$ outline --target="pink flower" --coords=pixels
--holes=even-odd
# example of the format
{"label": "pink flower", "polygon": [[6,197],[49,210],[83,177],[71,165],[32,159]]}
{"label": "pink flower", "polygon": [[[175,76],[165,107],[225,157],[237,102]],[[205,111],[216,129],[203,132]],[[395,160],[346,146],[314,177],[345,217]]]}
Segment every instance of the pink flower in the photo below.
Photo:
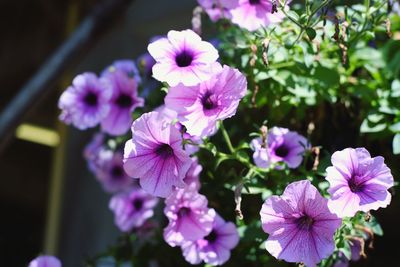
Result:
{"label": "pink flower", "polygon": [[268,147],[266,143],[264,145],[261,137],[252,140],[250,144],[251,149],[254,151],[253,156],[253,160],[256,166],[260,168],[268,168],[270,165],[269,157],[268,152]]}
{"label": "pink flower", "polygon": [[219,64],[215,62],[218,58],[218,51],[209,43],[201,40],[201,39],[196,33],[191,30],[186,30],[182,31],[169,31],[167,38],[162,38],[149,44],[148,50],[151,55],[156,61],[156,63],[153,67],[153,77],[162,82],[166,82],[171,86],[175,86],[180,83],[182,83],[187,86],[192,86],[197,84],[202,81],[208,80],[212,76],[214,69],[213,65]]}
{"label": "pink flower", "polygon": [[234,224],[230,222],[226,222],[217,214],[215,215],[212,231],[202,239],[193,242],[189,241],[183,244],[182,247],[183,255],[188,262],[192,264],[197,264],[203,261],[208,264],[213,266],[222,265],[230,259],[230,251],[239,243],[239,236],[236,228]]}
{"label": "pink flower", "polygon": [[222,71],[215,75],[210,79],[195,86],[189,87],[179,85],[170,88],[165,99],[165,103],[167,107],[177,112],[179,122],[186,127],[187,131],[190,135],[203,137],[213,134],[216,130],[216,124],[218,120],[222,120],[234,116],[240,101],[245,96],[247,89],[247,84],[246,79],[243,74],[236,69],[224,66]]}
{"label": "pink flower", "polygon": [[139,188],[132,187],[129,191],[117,194],[112,197],[109,204],[109,208],[114,212],[115,218],[115,223],[122,232],[127,232],[135,228],[141,227],[145,222],[148,219],[152,217],[154,213],[153,209],[158,204],[158,199],[150,195],[144,191]]}
{"label": "pink flower", "polygon": [[330,212],[327,205],[327,199],[323,198],[315,187],[307,180],[297,182],[293,182],[287,186],[282,196],[270,196],[264,203],[260,212],[263,230],[270,235],[266,243],[266,249],[274,257],[290,262],[301,262],[308,266],[315,266],[323,259],[331,255],[335,249],[334,234],[341,224],[341,220],[335,215]]}
{"label": "pink flower", "polygon": [[[250,31],[254,31],[262,27],[265,27],[271,24],[277,23],[281,21],[284,17],[281,11],[276,12],[272,14],[273,6],[273,0],[239,0],[239,3],[237,7],[230,10],[232,18],[232,22],[239,25],[241,27],[246,29]],[[278,4],[278,1],[275,2]]]}
{"label": "pink flower", "polygon": [[185,184],[183,180],[191,164],[191,159],[185,152],[182,147],[182,137],[178,130],[161,115],[157,111],[144,114],[132,124],[132,139],[126,142],[124,156],[124,169],[129,176],[140,179],[140,184],[144,190],[153,195],[163,197],[169,196],[175,187],[183,188]]}
{"label": "pink flower", "polygon": [[98,181],[100,182],[104,190],[111,193],[122,191],[127,188],[133,183],[133,179],[128,176],[125,172],[123,166],[123,157],[122,153],[118,151],[114,152],[110,150],[106,149],[102,149],[99,153],[96,159],[96,167],[94,168],[94,172]]}
{"label": "pink flower", "polygon": [[105,85],[102,79],[98,79],[94,73],[84,73],[75,77],[72,84],[60,97],[58,105],[62,112],[59,119],[67,124],[71,124],[81,130],[94,127],[100,123],[108,114],[110,107],[108,103],[112,92]]}
{"label": "pink flower", "polygon": [[60,260],[57,258],[53,256],[48,256],[44,255],[36,258],[30,262],[28,267],[60,267],[62,266]]}
{"label": "pink flower", "polygon": [[132,123],[132,112],[138,107],[143,107],[145,99],[138,97],[137,82],[135,79],[129,77],[126,73],[121,70],[116,69],[107,72],[103,77],[103,78],[112,94],[110,101],[110,110],[105,118],[101,122],[101,127],[103,131],[111,135],[123,135],[128,131]]}
{"label": "pink flower", "polygon": [[154,110],[162,114],[168,122],[173,123],[178,130],[180,132],[184,134],[182,134],[184,141],[190,141],[184,144],[184,149],[187,154],[192,155],[198,151],[199,149],[199,145],[203,142],[201,138],[201,137],[191,135],[186,132],[186,128],[180,123],[176,122],[177,118],[177,113],[173,110],[168,108],[164,105],[162,105],[157,108]]}
{"label": "pink flower", "polygon": [[372,158],[369,153],[365,148],[347,148],[343,150],[335,152],[332,156],[331,160],[333,166],[327,168],[327,175],[326,179],[330,184],[328,191],[332,197],[328,204],[329,208],[340,217],[354,216],[357,211],[362,211],[367,212],[370,210],[377,210],[378,208],[385,207],[391,203],[391,195],[387,190],[394,185],[393,177],[389,169],[384,162],[384,158],[379,156]]}
{"label": "pink flower", "polygon": [[109,66],[105,68],[101,74],[101,76],[105,76],[109,73],[111,72],[120,71],[130,78],[133,79],[139,84],[141,83],[141,79],[138,68],[137,68],[136,64],[133,60],[127,59],[121,59],[115,61]]}
{"label": "pink flower", "polygon": [[88,167],[90,171],[94,172],[97,168],[98,164],[97,163],[100,152],[104,149],[105,149],[104,144],[105,146],[105,135],[102,133],[96,133],[92,138],[92,139],[85,147],[83,153],[83,155],[88,164]]}
{"label": "pink flower", "polygon": [[201,185],[200,182],[200,177],[199,177],[202,170],[202,166],[198,163],[198,159],[197,157],[193,157],[192,159],[192,163],[183,181],[184,181],[187,186],[193,186],[197,189],[195,190],[200,190]]}
{"label": "pink flower", "polygon": [[191,185],[183,189],[176,189],[165,201],[166,206],[163,213],[167,216],[169,222],[168,226],[164,229],[164,240],[171,246],[179,246],[188,241],[195,241],[201,239],[211,232],[215,215],[215,210],[207,208],[208,202],[206,197],[198,193],[195,186]]}
{"label": "pink flower", "polygon": [[206,12],[212,21],[215,22],[219,20],[220,19],[225,18],[230,19],[231,17],[229,10],[237,6],[238,2],[238,0],[197,0],[198,2]]}
{"label": "pink flower", "polygon": [[[261,168],[268,168],[272,164],[281,162],[285,162],[289,168],[297,168],[301,164],[306,149],[310,147],[310,145],[306,138],[296,132],[284,128],[276,127],[272,127],[268,132],[266,143],[266,147],[262,147],[262,138],[252,139],[251,146],[254,151],[253,157],[256,165]],[[278,170],[281,166],[277,166]]]}

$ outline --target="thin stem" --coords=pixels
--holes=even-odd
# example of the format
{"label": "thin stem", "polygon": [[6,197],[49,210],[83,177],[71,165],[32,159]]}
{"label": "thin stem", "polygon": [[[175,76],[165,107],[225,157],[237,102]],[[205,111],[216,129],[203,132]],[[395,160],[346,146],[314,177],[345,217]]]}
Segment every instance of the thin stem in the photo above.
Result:
{"label": "thin stem", "polygon": [[220,121],[219,124],[221,131],[223,135],[225,141],[227,145],[230,152],[230,153],[234,154],[235,152],[235,150],[232,144],[228,133],[224,126],[222,121]]}

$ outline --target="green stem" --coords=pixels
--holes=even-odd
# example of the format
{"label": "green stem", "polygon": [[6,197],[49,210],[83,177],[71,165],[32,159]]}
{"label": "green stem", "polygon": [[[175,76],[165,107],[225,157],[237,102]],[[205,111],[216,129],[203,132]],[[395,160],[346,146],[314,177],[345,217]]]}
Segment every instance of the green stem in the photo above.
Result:
{"label": "green stem", "polygon": [[222,121],[220,121],[219,124],[221,131],[223,135],[225,141],[227,145],[230,152],[230,153],[234,154],[235,152],[235,150],[232,144],[228,133],[224,126]]}

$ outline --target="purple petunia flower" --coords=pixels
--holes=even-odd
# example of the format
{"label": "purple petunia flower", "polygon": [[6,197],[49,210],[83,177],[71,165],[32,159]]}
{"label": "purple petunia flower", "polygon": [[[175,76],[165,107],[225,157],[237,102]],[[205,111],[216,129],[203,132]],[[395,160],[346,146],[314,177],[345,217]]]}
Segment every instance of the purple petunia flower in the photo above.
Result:
{"label": "purple petunia flower", "polygon": [[107,116],[110,108],[108,102],[111,96],[111,91],[106,88],[104,83],[93,73],[83,73],[74,78],[72,86],[68,87],[66,91],[60,97],[58,105],[62,112],[59,118],[67,124],[72,124],[79,129],[82,130],[96,126],[102,120]]}
{"label": "purple petunia flower", "polygon": [[104,147],[105,143],[105,135],[102,133],[98,133],[93,136],[91,141],[85,146],[83,153],[83,155],[88,164],[88,167],[90,171],[95,172],[97,168],[98,164],[97,161],[101,151],[106,148]]}
{"label": "purple petunia flower", "polygon": [[290,262],[301,262],[308,266],[315,266],[323,259],[331,255],[335,249],[334,234],[341,224],[341,220],[336,215],[331,213],[327,205],[327,199],[323,198],[315,187],[307,180],[290,183],[286,188],[282,196],[272,196],[266,199],[260,212],[263,230],[270,235],[266,243],[266,248],[270,254],[277,258]]}
{"label": "purple petunia flower", "polygon": [[[140,73],[144,76],[145,80],[151,80],[153,79],[152,74],[152,69],[156,62],[152,56],[147,52],[138,57],[137,60],[137,64],[139,68]],[[163,35],[157,36],[159,35],[155,36],[150,39],[150,43],[152,43],[162,38],[163,38],[167,37]]]}
{"label": "purple petunia flower", "polygon": [[[261,137],[252,141],[253,148],[256,152],[260,154],[256,159],[255,163],[262,168],[268,167],[270,164],[274,164],[280,162],[285,162],[289,168],[297,168],[301,164],[306,148],[307,150],[310,146],[306,138],[293,131],[289,131],[288,129],[284,128],[276,127],[272,127],[268,132],[267,138],[268,148],[267,147],[268,153],[267,157],[261,147],[262,143]],[[276,168],[280,168],[280,166],[276,166]]]}
{"label": "purple petunia flower", "polygon": [[192,157],[192,163],[188,171],[187,172],[185,177],[183,181],[184,181],[187,186],[193,186],[197,189],[195,190],[199,190],[201,186],[199,177],[202,170],[202,166],[198,163],[198,158],[196,157]]}
{"label": "purple petunia flower", "polygon": [[145,222],[148,219],[152,217],[154,213],[153,209],[158,204],[158,199],[152,196],[141,189],[136,187],[132,187],[129,191],[117,194],[112,197],[109,204],[109,208],[114,212],[115,218],[115,223],[121,231],[128,232],[135,228],[141,227]]}
{"label": "purple petunia flower", "polygon": [[146,79],[151,79],[152,77],[152,69],[156,62],[152,56],[148,53],[145,53],[140,56],[139,56],[137,60],[140,71],[141,71]]}
{"label": "purple petunia flower", "polygon": [[[278,23],[282,20],[284,16],[282,12],[278,10],[273,13],[273,0],[239,0],[239,3],[237,7],[230,10],[232,18],[232,22],[250,31],[254,31],[262,27],[269,26],[267,25]],[[278,0],[274,2],[278,4]]]}
{"label": "purple petunia flower", "polygon": [[138,68],[133,60],[125,59],[121,60],[116,60],[101,73],[101,76],[107,76],[108,73],[112,73],[116,71],[120,71],[122,72],[130,78],[133,79],[139,84],[141,83],[141,79]]}
{"label": "purple petunia flower", "polygon": [[254,151],[253,155],[253,159],[256,166],[260,168],[268,168],[270,165],[268,153],[268,148],[265,140],[264,142],[261,137],[252,140],[250,144],[251,149]]}
{"label": "purple petunia flower", "polygon": [[235,226],[232,222],[226,222],[216,213],[211,231],[208,235],[201,239],[193,242],[189,241],[184,243],[182,246],[183,255],[188,262],[192,264],[199,264],[202,260],[209,265],[216,266],[224,264],[230,257],[230,251],[238,244],[239,240],[238,232]]}
{"label": "purple petunia flower", "polygon": [[220,19],[225,18],[230,19],[231,17],[229,10],[237,6],[238,4],[238,0],[197,0],[199,4],[206,12],[210,18],[211,21],[215,22],[219,20]]}
{"label": "purple petunia flower", "polygon": [[108,83],[112,92],[112,96],[110,100],[110,110],[108,114],[101,123],[102,130],[107,133],[113,135],[121,135],[126,133],[129,129],[132,123],[132,112],[138,107],[143,107],[145,99],[138,97],[137,86],[137,82],[120,70],[114,70],[107,73],[104,78]]}
{"label": "purple petunia flower", "polygon": [[381,207],[386,207],[391,201],[391,195],[387,190],[394,185],[394,180],[389,168],[384,164],[384,158],[379,156],[372,158],[369,153],[365,148],[347,148],[343,150],[335,152],[332,156],[331,161],[333,166],[327,168],[327,175],[326,179],[330,184],[328,191],[331,196],[328,204],[330,209],[340,217],[354,216],[357,211],[362,211],[367,212],[370,210],[376,210]]}
{"label": "purple petunia flower", "polygon": [[182,148],[182,137],[178,130],[159,113],[153,112],[143,114],[140,118],[133,122],[132,127],[132,139],[125,143],[124,164],[124,169],[129,176],[140,179],[140,184],[144,190],[154,195],[162,197],[166,197],[172,192],[174,187],[184,188],[185,184],[183,180],[191,164],[191,159]]}
{"label": "purple petunia flower", "polygon": [[175,86],[180,83],[182,83],[187,86],[192,86],[197,84],[210,78],[215,70],[213,66],[215,65],[218,58],[218,51],[209,43],[201,40],[200,36],[191,30],[186,30],[182,31],[169,31],[167,38],[162,38],[149,44],[148,51],[157,62],[153,67],[153,77],[162,82],[166,82],[171,86]]}
{"label": "purple petunia flower", "polygon": [[365,242],[360,240],[362,239],[360,238],[350,238],[349,240],[351,252],[351,259],[349,259],[341,252],[339,252],[337,260],[333,266],[334,267],[348,267],[349,265],[349,261],[359,261],[363,252],[362,250],[362,246],[361,242]]}
{"label": "purple petunia flower", "polygon": [[61,267],[62,265],[59,259],[53,256],[50,256],[44,255],[36,258],[30,262],[28,267]]}
{"label": "purple petunia flower", "polygon": [[103,188],[107,192],[114,193],[120,191],[122,191],[128,187],[133,184],[133,179],[128,176],[125,172],[123,166],[123,157],[122,153],[118,151],[116,152],[106,149],[102,149],[99,153],[96,162],[96,166],[94,172],[98,181],[100,182]]}
{"label": "purple petunia flower", "polygon": [[165,103],[167,107],[176,111],[178,115],[179,122],[186,127],[187,131],[190,135],[203,137],[215,133],[217,121],[232,117],[235,113],[241,99],[246,94],[247,88],[247,83],[246,79],[242,73],[236,69],[224,66],[221,72],[220,72],[207,81],[203,82],[196,86],[191,87],[187,87],[180,85],[170,88],[165,99]]}
{"label": "purple petunia flower", "polygon": [[164,105],[162,105],[154,110],[162,114],[168,122],[173,123],[180,133],[182,133],[183,139],[189,142],[185,143],[184,148],[185,152],[189,155],[193,155],[195,153],[199,150],[199,145],[203,142],[201,138],[201,137],[191,135],[186,132],[186,128],[180,123],[176,121],[177,119],[177,113],[173,110],[168,108]]}
{"label": "purple petunia flower", "polygon": [[169,222],[168,226],[164,229],[164,240],[171,246],[179,246],[188,241],[195,241],[201,239],[211,232],[215,215],[215,211],[207,207],[208,203],[207,198],[197,192],[196,186],[190,185],[183,189],[176,189],[165,201],[166,206],[163,213],[167,216]]}

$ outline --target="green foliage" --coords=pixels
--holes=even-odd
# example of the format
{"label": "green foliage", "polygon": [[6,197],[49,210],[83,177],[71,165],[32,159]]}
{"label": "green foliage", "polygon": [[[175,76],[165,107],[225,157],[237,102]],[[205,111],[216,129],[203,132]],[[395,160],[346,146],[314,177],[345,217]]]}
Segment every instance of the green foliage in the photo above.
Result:
{"label": "green foliage", "polygon": [[[355,147],[376,140],[392,140],[393,154],[400,154],[400,41],[391,39],[386,32],[385,24],[388,17],[384,0],[368,1],[351,6],[335,6],[329,1],[306,1],[307,5],[294,5],[294,9],[285,12],[286,19],[279,25],[251,33],[222,21],[214,26],[219,33],[221,62],[241,70],[247,77],[249,92],[239,107],[236,123],[233,119],[220,124],[219,133],[203,142],[197,155],[203,167],[201,191],[206,194],[211,206],[226,219],[237,222],[241,240],[231,259],[225,266],[266,266],[269,261],[272,267],[278,264],[265,251],[263,244],[267,236],[261,229],[259,213],[263,200],[272,195],[280,195],[288,183],[298,180],[308,179],[319,188],[323,195],[328,196],[327,189],[329,185],[324,179],[326,167],[330,165],[330,156],[333,151],[349,146]],[[321,145],[321,151],[317,156],[308,150],[302,165],[295,171],[282,165],[279,170],[272,166],[267,169],[260,169],[253,164],[251,150],[248,144],[255,135],[259,135],[259,129],[262,125],[273,126],[284,126],[298,131],[309,138],[313,145]],[[376,219],[368,214],[359,213],[353,218],[346,218],[335,236],[336,250],[332,256],[322,262],[319,266],[331,266],[341,254],[351,259],[350,238],[372,239],[372,235],[382,235],[383,231]],[[237,187],[241,189],[243,219],[235,217],[235,191]],[[181,261],[162,252],[162,266],[187,266]],[[157,243],[157,252],[161,248],[168,252],[174,250]],[[392,20],[400,21],[399,16],[392,16]],[[326,7],[334,13],[329,15]],[[361,133],[366,140],[359,139]],[[278,265],[285,266],[281,261]]]}

